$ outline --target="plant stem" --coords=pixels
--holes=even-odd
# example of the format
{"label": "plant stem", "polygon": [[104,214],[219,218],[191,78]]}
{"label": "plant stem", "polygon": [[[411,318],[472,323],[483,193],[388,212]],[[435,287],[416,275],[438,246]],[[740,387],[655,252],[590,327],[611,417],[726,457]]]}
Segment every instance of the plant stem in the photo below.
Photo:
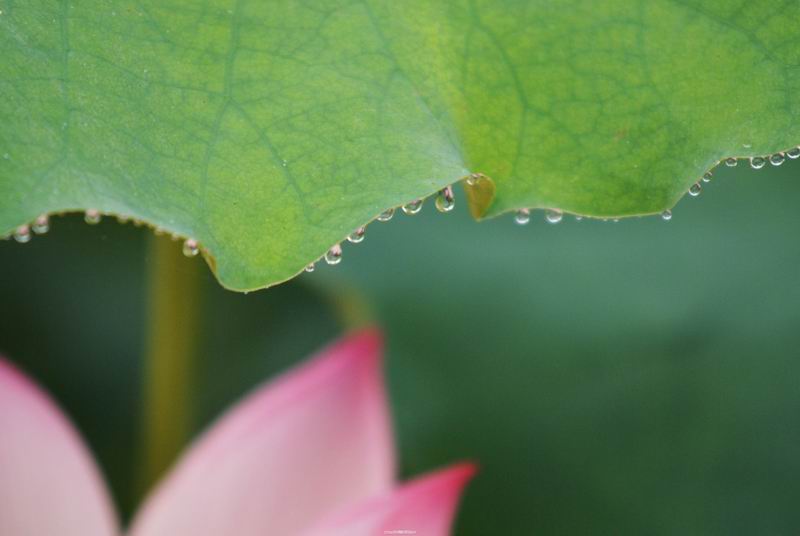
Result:
{"label": "plant stem", "polygon": [[189,259],[182,254],[180,245],[163,236],[149,237],[148,252],[148,289],[147,328],[143,378],[142,469],[139,473],[141,491],[148,489],[169,466],[186,442],[190,429],[191,384],[193,372],[192,361],[196,351],[196,341],[199,332],[202,262],[198,259]]}

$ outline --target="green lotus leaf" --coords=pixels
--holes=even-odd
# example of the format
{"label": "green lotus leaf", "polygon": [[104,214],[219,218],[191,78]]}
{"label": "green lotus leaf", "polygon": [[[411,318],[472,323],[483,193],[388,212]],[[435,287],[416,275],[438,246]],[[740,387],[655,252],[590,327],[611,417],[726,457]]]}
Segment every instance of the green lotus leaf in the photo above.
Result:
{"label": "green lotus leaf", "polygon": [[477,174],[468,196],[474,216],[487,217],[520,208],[550,208],[599,218],[657,213],[672,206],[701,175],[723,159],[788,152],[800,139],[800,14],[792,2],[712,0],[551,0],[406,0],[134,1],[0,0],[0,232],[9,232],[42,214],[91,209],[138,220],[197,242],[223,285],[239,291],[264,287],[290,278],[382,211],[434,193],[455,181]]}

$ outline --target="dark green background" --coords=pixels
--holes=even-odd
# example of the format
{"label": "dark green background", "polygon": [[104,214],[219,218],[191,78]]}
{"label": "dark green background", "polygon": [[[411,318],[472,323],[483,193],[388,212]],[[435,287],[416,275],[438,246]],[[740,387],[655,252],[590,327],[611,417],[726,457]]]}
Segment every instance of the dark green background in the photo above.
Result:
{"label": "dark green background", "polygon": [[[429,200],[420,215],[370,225],[363,245],[346,245],[341,266],[320,268],[283,286],[245,296],[223,291],[207,276],[195,408],[197,428],[254,385],[336,337],[351,319],[369,316],[387,331],[388,375],[404,475],[409,476],[467,457],[482,465],[460,511],[457,534],[793,534],[800,525],[800,351],[800,241],[800,162],[789,162],[780,168],[721,170],[699,199],[684,198],[668,224],[656,217],[607,223],[572,220],[549,226],[537,212],[528,227],[516,227],[509,216],[479,224],[469,221],[462,198],[455,214],[439,215]],[[53,219],[51,233],[26,245],[0,241],[0,351],[12,357],[53,392],[90,440],[126,513],[135,507],[138,414],[146,291],[147,231],[109,221],[92,228],[71,217]]]}

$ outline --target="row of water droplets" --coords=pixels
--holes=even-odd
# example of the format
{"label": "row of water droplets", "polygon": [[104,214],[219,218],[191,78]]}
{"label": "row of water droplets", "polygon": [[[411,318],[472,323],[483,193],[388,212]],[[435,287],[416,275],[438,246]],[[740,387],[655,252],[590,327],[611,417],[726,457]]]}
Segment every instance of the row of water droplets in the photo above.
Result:
{"label": "row of water droplets", "polygon": [[[28,243],[34,234],[42,235],[48,232],[50,228],[50,217],[46,214],[38,216],[31,224],[24,224],[18,227],[13,234],[13,238],[20,243]],[[196,257],[200,251],[199,243],[194,239],[189,238],[184,241],[182,249],[184,255],[188,257]],[[103,215],[98,209],[87,209],[84,213],[84,220],[87,224],[96,225],[101,222]],[[125,216],[117,216],[117,221],[124,224],[132,219]],[[161,235],[165,234],[164,229],[156,228],[155,235]],[[143,225],[143,221],[133,219],[133,223],[138,227]],[[173,240],[178,240],[180,236],[172,234]]]}
{"label": "row of water droplets", "polygon": [[[447,186],[439,191],[436,195],[434,204],[437,210],[442,213],[447,213],[452,211],[455,205],[455,201],[454,192],[452,186]],[[328,265],[336,265],[341,262],[343,250],[341,244],[336,244],[327,251],[323,258]],[[405,204],[400,207],[403,213],[410,216],[418,214],[422,210],[425,199],[421,198]],[[347,241],[353,244],[362,243],[365,237],[366,227],[363,226],[358,228],[347,237]],[[388,222],[393,218],[396,212],[396,208],[389,208],[376,217],[377,222]],[[313,272],[316,266],[316,262],[312,262],[304,268],[306,272]]]}
{"label": "row of water droplets", "polygon": [[[19,226],[12,235],[18,243],[28,243],[34,234],[46,234],[50,228],[50,220],[46,213],[36,218],[32,223]],[[775,153],[767,157],[755,156],[749,158],[750,166],[757,170],[764,168],[768,162],[774,166],[781,166],[787,158],[794,160],[800,158],[800,147],[796,147],[784,152]],[[454,208],[455,200],[452,186],[447,186],[436,194],[435,205],[438,211],[444,213],[450,212]],[[342,254],[341,244],[335,244],[323,257],[327,264],[336,265],[341,262]],[[200,246],[196,239],[189,238],[184,241],[182,249],[184,256],[195,257],[200,253]],[[402,211],[408,215],[417,215],[423,207],[424,199],[416,199],[402,206]],[[96,209],[87,209],[83,216],[87,224],[95,225],[101,222],[102,213]],[[713,173],[707,171],[701,180],[691,186],[688,191],[690,196],[697,197],[702,191],[701,182],[710,182]],[[516,212],[514,220],[518,225],[527,225],[531,220],[531,209],[523,208]],[[561,223],[564,213],[558,209],[546,209],[545,220],[551,224]],[[364,240],[366,227],[361,226],[347,237],[348,242],[358,244]],[[391,220],[395,213],[395,209],[391,208],[378,215],[377,221],[384,222]],[[473,186],[481,179],[481,175],[474,174],[465,179],[468,185]],[[726,166],[733,167],[738,166],[738,158],[730,157],[724,161]],[[668,209],[661,213],[662,220],[667,221],[672,220],[672,211]],[[314,272],[316,262],[312,262],[304,270],[308,272]],[[117,220],[121,223],[129,222],[129,218],[118,215]],[[157,228],[154,232],[158,235],[165,234],[162,229]],[[144,223],[134,219],[134,224],[140,226]],[[575,219],[579,221],[584,218],[576,214]],[[172,235],[174,241],[179,239],[179,235]],[[611,220],[618,223],[618,217]]]}
{"label": "row of water droplets", "polygon": [[[783,164],[787,158],[794,160],[800,158],[800,147],[796,147],[784,152],[779,152],[766,157],[755,156],[749,158],[750,164],[752,168],[758,170],[764,168],[768,162],[774,166],[779,166]],[[689,188],[688,193],[691,197],[698,197],[702,191],[702,186],[701,182],[706,183],[710,182],[713,176],[712,172],[710,171],[704,174],[700,181],[694,184]],[[531,220],[531,209],[526,208],[518,209],[514,217],[514,221],[519,225],[527,225]],[[558,209],[547,209],[545,212],[545,219],[548,223],[555,224],[560,223],[563,219],[563,212]],[[738,164],[738,158],[731,157],[724,160],[726,167],[736,167]],[[661,214],[661,218],[665,221],[670,221],[673,217],[671,209],[666,209]],[[579,221],[583,219],[583,216],[576,215],[574,220]],[[620,218],[613,218],[612,221],[618,222]]]}

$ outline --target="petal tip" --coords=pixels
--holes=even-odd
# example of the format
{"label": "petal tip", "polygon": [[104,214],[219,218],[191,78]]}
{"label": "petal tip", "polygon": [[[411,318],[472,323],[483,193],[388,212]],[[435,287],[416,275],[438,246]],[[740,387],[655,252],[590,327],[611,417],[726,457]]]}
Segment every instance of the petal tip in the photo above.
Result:
{"label": "petal tip", "polygon": [[378,327],[371,326],[351,332],[338,342],[334,344],[334,348],[346,350],[348,354],[364,359],[379,360],[383,354],[384,339],[383,332]]}

